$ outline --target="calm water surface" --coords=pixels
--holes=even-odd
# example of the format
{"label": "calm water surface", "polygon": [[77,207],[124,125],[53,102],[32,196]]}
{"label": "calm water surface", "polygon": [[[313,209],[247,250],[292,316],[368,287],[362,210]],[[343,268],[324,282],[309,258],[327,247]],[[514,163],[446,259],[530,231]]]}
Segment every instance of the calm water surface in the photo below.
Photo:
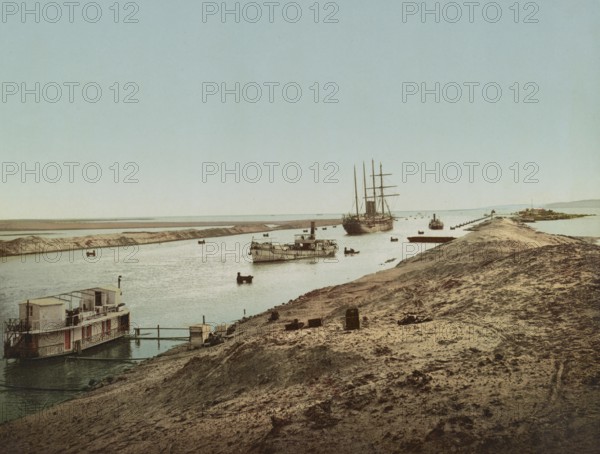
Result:
{"label": "calm water surface", "polygon": [[[317,237],[337,240],[341,251],[346,247],[361,251],[359,255],[349,256],[339,253],[335,259],[308,260],[254,265],[247,254],[251,238],[266,239],[260,234],[210,238],[203,247],[194,240],[115,249],[98,249],[96,258],[86,258],[81,251],[6,258],[0,260],[0,319],[17,318],[18,303],[27,299],[109,284],[116,285],[117,276],[122,275],[123,300],[132,312],[132,325],[143,328],[156,326],[186,328],[191,324],[201,323],[203,315],[209,323],[231,322],[244,316],[256,314],[317,288],[344,283],[367,274],[393,267],[401,260],[435,245],[417,245],[408,243],[405,237],[416,235],[418,230],[426,230],[432,212],[398,212],[394,231],[360,236],[347,236],[341,226],[318,229]],[[116,361],[78,361],[60,358],[32,362],[0,361],[0,420],[12,419],[72,397],[92,379],[99,379],[120,373],[133,363]],[[138,341],[122,340],[84,352],[85,357],[124,359],[149,357],[171,348],[176,341]],[[483,210],[437,212],[447,227],[440,235],[462,236],[467,233],[461,229],[450,231],[449,226],[482,217]],[[580,220],[564,221],[567,231],[551,232],[569,234],[569,226],[580,226],[587,235],[600,235],[596,217],[593,221]],[[269,233],[273,241],[288,242],[302,230],[287,230]],[[253,285],[237,285],[235,279],[237,271],[255,276]],[[288,216],[274,217],[273,222],[288,220]],[[168,333],[174,335],[187,335],[186,331]],[[398,237],[398,242],[390,242],[390,236]],[[187,218],[184,220],[207,220],[207,218]],[[231,217],[251,221],[252,217]],[[536,227],[544,227],[543,223],[537,223]]]}

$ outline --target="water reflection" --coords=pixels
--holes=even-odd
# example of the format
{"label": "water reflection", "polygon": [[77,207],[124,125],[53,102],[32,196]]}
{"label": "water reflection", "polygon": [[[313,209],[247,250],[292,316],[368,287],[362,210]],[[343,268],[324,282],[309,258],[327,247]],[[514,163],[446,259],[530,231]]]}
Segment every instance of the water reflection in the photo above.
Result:
{"label": "water reflection", "polygon": [[[267,264],[253,264],[243,248],[252,241],[253,234],[207,239],[206,245],[199,245],[196,240],[147,245],[139,248],[134,257],[117,250],[89,260],[81,254],[39,259],[31,256],[2,258],[0,265],[0,319],[17,318],[18,301],[106,284],[116,284],[117,276],[122,275],[123,300],[132,312],[132,330],[137,327],[186,328],[205,319],[207,323],[218,323],[256,314],[317,288],[345,283],[367,274],[393,267],[401,260],[425,249],[413,247],[405,238],[427,228],[430,212],[417,216],[406,213],[395,225],[394,231],[360,236],[347,236],[341,226],[317,231],[318,238],[335,239],[341,248],[335,259],[306,260]],[[117,375],[132,364],[114,361],[78,361],[59,359],[28,362],[1,361],[0,375],[6,387],[0,389],[1,420],[10,419],[74,396],[93,379],[99,380],[109,375]],[[145,358],[167,350],[179,342],[147,340],[121,340],[84,351],[82,356],[100,359]],[[482,216],[481,209],[439,213],[448,227]],[[300,229],[274,232],[269,238],[275,241],[289,242]],[[255,276],[252,285],[236,285],[237,272]],[[360,255],[344,256],[343,247],[361,250]],[[185,336],[185,333],[162,331],[161,336]],[[460,236],[467,233],[458,228],[451,235]],[[390,242],[390,236],[399,237],[399,242]],[[38,388],[57,388],[63,391],[42,390]],[[310,314],[317,318],[323,314]]]}

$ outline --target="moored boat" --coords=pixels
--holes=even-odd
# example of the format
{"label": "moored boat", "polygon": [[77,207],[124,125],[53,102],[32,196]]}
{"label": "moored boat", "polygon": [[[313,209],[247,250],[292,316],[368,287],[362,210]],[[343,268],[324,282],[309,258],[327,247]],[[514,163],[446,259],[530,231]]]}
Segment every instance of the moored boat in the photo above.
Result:
{"label": "moored boat", "polygon": [[4,357],[24,359],[43,358],[77,353],[94,346],[120,338],[129,332],[130,312],[121,301],[122,293],[120,287],[107,286],[74,291],[62,294],[28,300],[19,304],[19,318],[5,321],[4,338]]}
{"label": "moored boat", "polygon": [[444,226],[443,222],[438,218],[437,219],[435,214],[433,214],[433,218],[429,223],[429,229],[434,230],[443,230]]}
{"label": "moored boat", "polygon": [[457,238],[454,237],[444,236],[412,236],[407,238],[411,243],[415,242],[418,243],[444,243],[449,242]]}
{"label": "moored boat", "polygon": [[[383,174],[381,163],[379,175],[375,173],[374,163],[372,160],[372,187],[367,189],[365,169],[363,162],[363,186],[365,205],[365,213],[360,213],[356,175],[356,167],[354,170],[354,176],[355,202],[356,212],[343,216],[342,223],[343,227],[348,234],[361,234],[392,230],[394,219],[385,200],[386,197],[398,196],[398,194],[385,194],[384,189],[396,186],[384,186],[383,181],[383,177],[391,174]],[[376,187],[376,177],[380,177],[380,184]],[[368,195],[366,190],[372,190],[372,194]]]}
{"label": "moored boat", "polygon": [[250,247],[250,253],[253,263],[281,261],[326,257],[334,257],[338,249],[336,240],[322,239],[316,239],[315,230],[315,221],[311,222],[311,229],[310,234],[299,234],[295,235],[294,242],[283,244],[271,241],[268,241],[260,243],[253,240]]}

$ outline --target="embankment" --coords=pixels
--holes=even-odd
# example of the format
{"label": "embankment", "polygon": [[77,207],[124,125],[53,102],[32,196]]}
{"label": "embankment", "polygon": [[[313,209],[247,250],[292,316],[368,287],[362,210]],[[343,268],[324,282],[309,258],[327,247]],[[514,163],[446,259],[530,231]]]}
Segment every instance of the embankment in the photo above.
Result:
{"label": "embankment", "polygon": [[[572,238],[543,234],[509,220],[496,219],[479,226],[476,231],[399,264],[396,268],[373,274],[347,284],[315,290],[277,308],[281,318],[273,324],[264,313],[237,326],[236,337],[219,346],[189,351],[184,346],[145,362],[111,384],[84,396],[0,427],[3,448],[8,452],[106,452],[188,452],[323,453],[486,452],[598,452],[600,412],[600,247]],[[360,310],[361,330],[346,332],[341,327],[346,308],[354,306]],[[285,331],[283,325],[296,318],[302,321],[323,316],[322,328]],[[428,322],[399,325],[408,313]]]}
{"label": "embankment", "polygon": [[[221,227],[199,230],[195,229],[148,232],[143,231],[93,235],[63,238],[50,238],[31,235],[8,241],[0,241],[0,257],[4,257],[28,254],[42,254],[63,251],[115,247],[126,247],[136,245],[198,239],[243,234],[263,232],[285,229],[308,228],[311,221],[287,221],[279,223],[274,227],[264,224],[254,224],[250,223],[242,224],[231,227]],[[321,220],[315,223],[319,226],[339,223],[339,220]]]}

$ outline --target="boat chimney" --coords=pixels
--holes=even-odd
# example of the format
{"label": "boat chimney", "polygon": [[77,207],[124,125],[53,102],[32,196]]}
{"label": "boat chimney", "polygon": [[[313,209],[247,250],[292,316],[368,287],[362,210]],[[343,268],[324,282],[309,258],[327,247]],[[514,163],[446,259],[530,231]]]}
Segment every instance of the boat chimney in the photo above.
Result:
{"label": "boat chimney", "polygon": [[311,239],[315,239],[315,221],[311,221]]}
{"label": "boat chimney", "polygon": [[433,217],[434,222],[436,219],[436,215],[434,212]]}
{"label": "boat chimney", "polygon": [[118,287],[120,290],[121,286],[121,281],[122,277],[120,274],[118,277]]}

